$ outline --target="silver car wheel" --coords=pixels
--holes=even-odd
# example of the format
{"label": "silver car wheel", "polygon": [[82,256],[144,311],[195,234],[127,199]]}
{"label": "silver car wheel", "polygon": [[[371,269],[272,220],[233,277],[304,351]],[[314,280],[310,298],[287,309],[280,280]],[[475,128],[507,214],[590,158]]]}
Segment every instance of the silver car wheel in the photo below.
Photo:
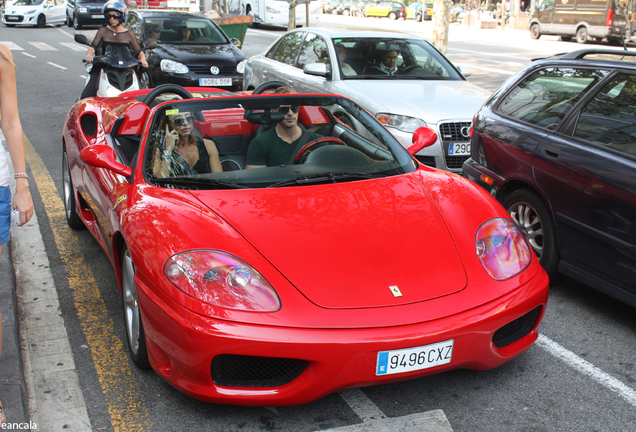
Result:
{"label": "silver car wheel", "polygon": [[133,262],[128,249],[126,248],[122,262],[122,291],[124,306],[124,315],[126,329],[130,350],[134,355],[138,355],[139,351],[140,323],[140,314],[136,286],[134,281],[135,273]]}

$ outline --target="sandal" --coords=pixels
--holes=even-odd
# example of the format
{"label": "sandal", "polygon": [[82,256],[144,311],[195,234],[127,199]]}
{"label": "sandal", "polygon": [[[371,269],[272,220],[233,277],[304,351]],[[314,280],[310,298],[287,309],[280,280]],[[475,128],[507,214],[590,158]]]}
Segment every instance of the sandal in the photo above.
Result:
{"label": "sandal", "polygon": [[6,422],[5,414],[4,413],[3,409],[2,402],[0,402],[0,425],[5,424]]}

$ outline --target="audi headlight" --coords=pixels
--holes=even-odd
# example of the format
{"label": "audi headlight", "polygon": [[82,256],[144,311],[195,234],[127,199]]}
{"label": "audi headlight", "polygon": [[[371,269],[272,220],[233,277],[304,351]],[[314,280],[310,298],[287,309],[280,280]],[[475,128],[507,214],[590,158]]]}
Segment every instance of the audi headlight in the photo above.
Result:
{"label": "audi headlight", "polygon": [[281,304],[277,294],[268,282],[253,268],[241,260],[231,255],[221,252],[209,250],[199,250],[180,253],[168,259],[164,265],[164,274],[173,285],[186,294],[198,300],[212,305],[229,309],[258,312],[273,312],[280,309]]}
{"label": "audi headlight", "polygon": [[237,65],[236,69],[238,73],[243,74],[245,71],[247,60],[248,59],[246,59],[237,64]]}
{"label": "audi headlight", "polygon": [[416,129],[423,126],[427,126],[426,122],[420,119],[412,117],[401,115],[386,113],[377,113],[376,116],[377,120],[381,123],[386,127],[395,128],[401,131],[409,133],[413,133]]}
{"label": "audi headlight", "polygon": [[189,72],[188,67],[182,63],[166,59],[162,59],[160,65],[162,73],[163,72],[180,74],[184,74]]}
{"label": "audi headlight", "polygon": [[507,219],[499,218],[488,221],[481,225],[476,234],[476,252],[483,266],[490,276],[500,281],[514,277],[523,271],[530,265],[532,255],[530,247],[526,239],[515,223]]}

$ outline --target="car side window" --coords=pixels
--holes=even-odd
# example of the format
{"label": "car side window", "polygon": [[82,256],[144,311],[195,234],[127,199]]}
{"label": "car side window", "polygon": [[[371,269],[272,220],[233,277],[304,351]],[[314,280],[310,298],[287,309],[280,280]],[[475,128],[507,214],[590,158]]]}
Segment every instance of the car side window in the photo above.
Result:
{"label": "car side window", "polygon": [[327,68],[330,72],[331,64],[327,44],[323,38],[317,35],[309,33],[307,36],[300,50],[296,66],[302,70],[306,65],[314,63],[323,63],[327,64]]}
{"label": "car side window", "polygon": [[636,156],[636,124],[634,120],[636,116],[636,76],[623,74],[619,74],[610,81],[582,110],[574,132],[574,136],[596,144],[604,146],[632,156]]}
{"label": "car side window", "polygon": [[305,33],[303,32],[293,32],[283,37],[276,49],[269,58],[289,65],[293,65],[300,44]]}
{"label": "car side window", "polygon": [[551,130],[555,130],[574,105],[580,98],[584,94],[602,78],[608,74],[608,70],[549,67],[534,72],[522,81],[502,100],[497,109],[501,114]]}

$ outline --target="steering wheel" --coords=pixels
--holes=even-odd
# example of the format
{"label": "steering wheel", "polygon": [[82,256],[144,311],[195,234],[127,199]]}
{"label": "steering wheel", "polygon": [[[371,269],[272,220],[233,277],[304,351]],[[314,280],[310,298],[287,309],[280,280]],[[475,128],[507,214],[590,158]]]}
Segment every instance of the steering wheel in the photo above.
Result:
{"label": "steering wheel", "polygon": [[309,142],[303,146],[298,152],[294,158],[294,164],[299,164],[302,157],[307,151],[319,144],[324,143],[330,143],[347,146],[343,141],[338,138],[334,137],[322,137]]}
{"label": "steering wheel", "polygon": [[262,94],[264,91],[281,87],[289,87],[287,84],[280,81],[268,81],[263,83],[256,87],[252,93],[253,95]]}
{"label": "steering wheel", "polygon": [[141,102],[142,102],[148,106],[152,105],[151,104],[159,95],[167,93],[172,93],[176,94],[184,99],[189,99],[194,96],[187,90],[181,86],[174,84],[163,84],[156,87],[148,93],[145,97]]}

